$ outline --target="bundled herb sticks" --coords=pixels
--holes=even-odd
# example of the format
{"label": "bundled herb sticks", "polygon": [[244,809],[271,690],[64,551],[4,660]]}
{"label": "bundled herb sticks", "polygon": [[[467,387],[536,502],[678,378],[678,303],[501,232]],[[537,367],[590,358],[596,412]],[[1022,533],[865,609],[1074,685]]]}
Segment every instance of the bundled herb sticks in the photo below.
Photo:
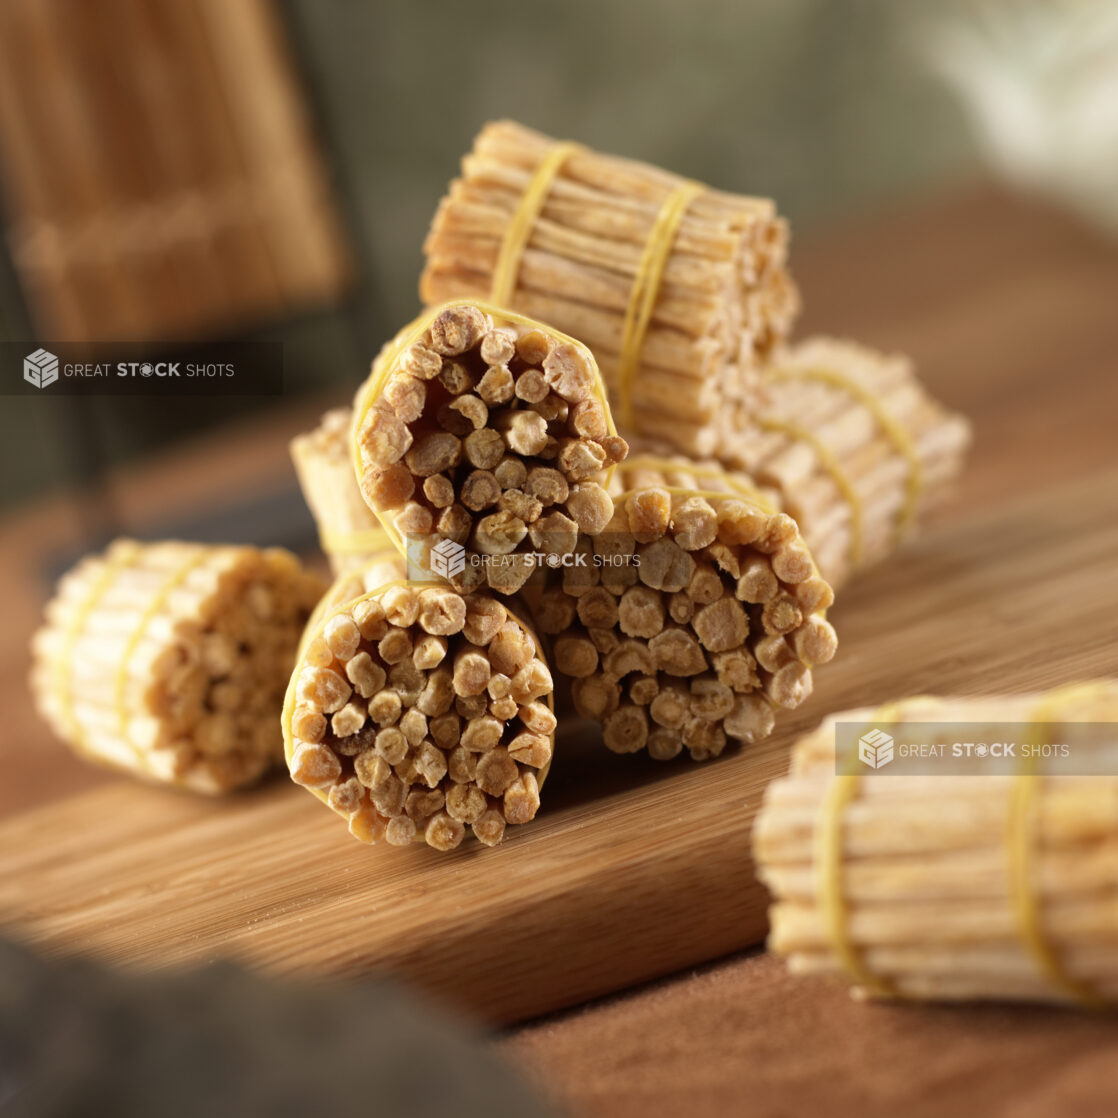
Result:
{"label": "bundled herb sticks", "polygon": [[[626,442],[617,436],[594,359],[586,347],[534,321],[466,300],[431,311],[402,332],[381,354],[357,395],[353,428],[355,467],[361,494],[401,550],[408,550],[423,569],[436,570],[464,591],[483,585],[506,594],[518,590],[534,570],[534,553],[572,551],[579,533],[594,536],[604,528],[614,511],[604,484],[610,469],[626,455]],[[445,550],[431,559],[430,548],[443,545]]]}
{"label": "bundled herb sticks", "polygon": [[796,518],[822,572],[836,586],[889,554],[958,473],[969,438],[967,423],[929,399],[905,358],[881,355],[859,345],[819,337],[789,348],[784,343],[800,302],[786,270],[787,229],[768,200],[719,193],[656,168],[557,142],[506,120],[483,128],[439,208],[427,239],[421,297],[429,303],[466,295],[491,298],[568,331],[592,348],[608,385],[620,431],[629,440],[653,440],[692,457],[715,457],[728,467],[775,489],[782,508]]}
{"label": "bundled herb sticks", "polygon": [[617,752],[647,751],[665,761],[686,750],[694,760],[720,755],[729,740],[752,742],[772,732],[776,710],[797,707],[811,692],[813,667],[831,660],[838,642],[824,614],[834,595],[820,577],[792,519],[771,507],[758,492],[715,465],[692,463],[684,459],[638,455],[621,464],[612,480],[616,510],[608,528],[596,539],[584,541],[586,563],[569,567],[526,596],[542,632],[553,635],[556,671],[572,679],[572,698],[579,713],[602,722],[605,746]]}
{"label": "bundled herb sticks", "polygon": [[169,542],[148,544],[119,539],[105,554],[88,557],[62,579],[33,644],[32,687],[39,709],[55,730],[81,755],[143,777],[205,792],[220,792],[245,785],[283,761],[278,715],[304,625],[324,586],[286,551]]}
{"label": "bundled herb sticks", "polygon": [[665,441],[685,453],[704,455],[714,452],[728,406],[755,407],[758,365],[787,333],[798,308],[798,294],[785,268],[788,229],[770,200],[723,193],[646,164],[597,153],[576,144],[561,143],[506,120],[485,126],[439,207],[425,245],[426,265],[419,288],[428,306],[464,296],[484,298],[529,315],[577,337],[592,350],[604,375],[622,432]]}
{"label": "bundled herb sticks", "polygon": [[782,349],[763,370],[765,406],[720,440],[717,455],[729,466],[773,490],[783,509],[796,519],[821,571],[838,588],[855,573],[887,557],[911,532],[920,516],[941,501],[960,471],[971,434],[966,420],[932,400],[915,375],[910,361],[898,355],[887,356],[851,342],[819,337]]}
{"label": "bundled herb sticks", "polygon": [[[919,698],[835,715],[795,745],[790,776],[769,786],[753,839],[760,875],[773,894],[769,945],[799,973],[839,974],[864,994],[882,997],[945,999],[1025,999],[1092,1005],[1118,1002],[1118,971],[1114,954],[1118,885],[1118,681],[1064,687],[1049,694],[978,699]],[[1000,765],[989,759],[975,772],[894,774],[866,766],[856,756],[836,763],[836,723],[855,723],[904,742],[914,722],[989,727],[989,741],[1006,741],[1006,723],[1023,728],[1022,740]],[[1079,723],[1109,724],[1077,758],[1067,743]]]}
{"label": "bundled herb sticks", "polygon": [[[452,850],[471,836],[490,846],[536,815],[555,744],[555,687],[577,713],[598,722],[609,750],[706,761],[772,734],[778,715],[809,700],[815,671],[837,655],[837,636],[827,616],[837,586],[892,552],[960,470],[969,435],[966,422],[931,400],[906,360],[826,337],[788,342],[800,298],[787,270],[788,229],[770,200],[718,191],[674,174],[501,122],[483,128],[439,208],[427,237],[420,293],[426,308],[384,345],[349,407],[336,407],[290,445],[297,475],[337,581],[326,591],[288,555],[247,549],[120,543],[65,578],[36,643],[35,689],[47,718],[80,750],[146,776],[213,791],[242,785],[285,754],[290,776],[338,812],[361,841]],[[768,869],[778,895],[793,880],[795,915],[779,925],[775,945],[824,970],[831,962],[801,893],[811,873],[807,815],[780,816],[786,798],[807,800],[823,778],[811,773],[811,787],[775,792],[760,852],[782,847]],[[902,980],[914,989],[927,980],[917,961]],[[870,935],[867,959],[888,961]]]}
{"label": "bundled herb sticks", "polygon": [[405,845],[419,840],[443,852],[457,847],[469,831],[486,846],[500,843],[507,825],[529,822],[538,811],[540,789],[551,761],[556,723],[551,702],[553,682],[543,651],[531,629],[507,605],[483,592],[465,596],[450,587],[395,581],[375,586],[387,571],[342,574],[308,626],[283,707],[283,733],[291,779],[309,789],[348,821],[350,832],[361,841]]}

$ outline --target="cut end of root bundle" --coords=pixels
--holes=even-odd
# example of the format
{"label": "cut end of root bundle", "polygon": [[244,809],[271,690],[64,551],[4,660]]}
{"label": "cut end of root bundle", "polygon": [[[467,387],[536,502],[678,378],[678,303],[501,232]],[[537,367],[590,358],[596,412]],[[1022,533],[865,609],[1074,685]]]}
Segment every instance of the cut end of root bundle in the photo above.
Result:
{"label": "cut end of root bundle", "polygon": [[47,610],[47,623],[35,636],[32,687],[38,706],[57,732],[81,755],[141,777],[213,794],[247,785],[282,762],[282,739],[278,718],[300,635],[324,584],[286,551],[176,543],[141,544],[121,539],[103,555],[88,558],[63,578]]}
{"label": "cut end of root bundle", "polygon": [[818,575],[790,518],[738,499],[648,489],[621,496],[611,527],[596,540],[586,541],[587,563],[567,570],[531,599],[540,631],[554,636],[555,670],[572,679],[572,699],[580,714],[602,723],[605,745],[616,752],[647,751],[665,761],[686,750],[697,761],[718,756],[731,740],[749,744],[770,734],[777,710],[795,708],[811,694],[813,666],[830,661],[837,647],[834,630],[823,616],[834,595]]}
{"label": "cut end of root bundle", "polygon": [[[485,586],[504,594],[518,591],[534,569],[533,553],[570,553],[580,532],[595,536],[608,524],[614,508],[604,485],[606,474],[627,452],[626,443],[616,435],[597,368],[587,348],[529,320],[493,313],[469,302],[449,305],[432,314],[408,343],[384,354],[358,398],[356,435],[361,493],[383,523],[405,543],[414,561],[445,576],[463,593]],[[430,552],[448,540],[472,560],[461,564]]]}
{"label": "cut end of root bundle", "polygon": [[351,833],[362,841],[405,845],[420,840],[441,851],[455,849],[470,832],[486,846],[501,842],[507,826],[531,821],[539,808],[539,791],[552,757],[555,717],[550,707],[552,677],[532,634],[502,603],[484,594],[462,595],[450,588],[395,584],[334,609],[305,646],[289,695],[289,768],[293,781],[314,790],[348,821]]}

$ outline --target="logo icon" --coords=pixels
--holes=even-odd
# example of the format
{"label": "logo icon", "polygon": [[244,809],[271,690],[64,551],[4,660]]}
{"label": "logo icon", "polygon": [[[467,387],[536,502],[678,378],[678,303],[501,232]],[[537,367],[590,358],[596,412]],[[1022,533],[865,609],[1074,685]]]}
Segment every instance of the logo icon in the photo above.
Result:
{"label": "logo icon", "polygon": [[47,387],[58,379],[58,370],[59,362],[57,357],[44,349],[40,348],[24,359],[24,379],[39,388]]}
{"label": "logo icon", "polygon": [[860,737],[858,755],[861,762],[871,768],[878,769],[890,763],[894,758],[894,738],[880,730],[875,728]]}
{"label": "logo icon", "polygon": [[429,555],[432,572],[448,580],[459,574],[464,570],[466,563],[466,553],[464,548],[453,540],[445,539],[430,549]]}

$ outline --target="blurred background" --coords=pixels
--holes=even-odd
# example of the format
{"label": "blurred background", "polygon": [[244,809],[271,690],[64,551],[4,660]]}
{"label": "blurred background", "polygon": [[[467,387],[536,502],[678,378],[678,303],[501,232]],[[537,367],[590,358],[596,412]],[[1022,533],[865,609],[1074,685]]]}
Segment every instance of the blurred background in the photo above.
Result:
{"label": "blurred background", "polygon": [[[27,342],[270,339],[285,343],[286,394],[269,400],[121,398],[5,398],[0,419],[0,509],[76,484],[93,496],[105,469],[176,441],[303,404],[308,415],[348,395],[382,341],[416,310],[422,239],[439,198],[482,122],[506,114],[555,135],[657,163],[726,189],[774,196],[797,236],[992,174],[1057,198],[1103,228],[1118,229],[1118,5],[1014,0],[909,6],[878,0],[649,0],[636,8],[627,0],[429,1],[376,0],[5,0],[0,5],[0,193],[5,233],[0,270],[0,338]],[[111,508],[95,499],[84,502],[93,536],[114,531]]]}

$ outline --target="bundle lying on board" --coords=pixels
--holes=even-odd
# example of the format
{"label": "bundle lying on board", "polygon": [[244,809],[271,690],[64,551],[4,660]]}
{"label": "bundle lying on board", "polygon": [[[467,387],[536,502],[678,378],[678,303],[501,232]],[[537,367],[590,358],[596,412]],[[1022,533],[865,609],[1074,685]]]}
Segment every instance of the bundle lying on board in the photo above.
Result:
{"label": "bundle lying on board", "polygon": [[[760,874],[774,896],[769,944],[798,972],[842,974],[863,993],[886,997],[949,999],[1020,999],[1093,1004],[1118,1001],[1118,707],[1118,681],[1070,686],[1045,695],[982,699],[919,698],[835,715],[795,746],[791,775],[770,785],[753,837]],[[1014,769],[954,775],[869,774],[856,760],[836,762],[836,722],[884,729],[903,742],[906,723],[965,723],[969,728],[989,726],[989,741],[1003,741],[1007,722],[1035,727],[1035,742],[1067,742],[1070,722],[1111,723],[1086,756],[1076,757],[1077,776],[1043,761],[1037,770],[1017,751]]]}
{"label": "bundle lying on board", "polygon": [[402,845],[421,840],[441,851],[458,847],[469,828],[486,846],[500,843],[507,825],[531,821],[539,807],[539,792],[552,758],[555,724],[550,670],[535,634],[506,605],[482,592],[464,596],[450,587],[397,581],[381,585],[382,576],[399,572],[382,564],[340,576],[308,625],[286,697],[281,721],[290,776],[348,820],[350,832],[363,842]]}
{"label": "bundle lying on board", "polygon": [[[609,522],[613,508],[604,486],[610,468],[625,456],[627,445],[616,434],[597,367],[585,346],[539,323],[480,303],[463,301],[430,311],[400,333],[381,354],[356,397],[354,423],[354,464],[361,493],[401,551],[406,547],[422,568],[438,571],[467,592],[484,584],[506,594],[519,589],[535,568],[531,551],[570,552],[579,533],[596,534]],[[458,546],[458,563],[447,562],[447,553],[431,558],[427,548],[448,542]],[[487,556],[485,564],[464,561],[466,557]]]}
{"label": "bundle lying on board", "polygon": [[327,412],[313,431],[299,435],[290,443],[290,450],[302,492],[318,527],[320,546],[329,559],[335,574],[365,568],[373,559],[395,553],[394,545],[365,501],[357,484],[352,453],[352,408],[340,407]]}
{"label": "bundle lying on board", "polygon": [[785,268],[788,229],[770,200],[723,193],[643,163],[599,154],[575,144],[564,144],[506,120],[483,128],[436,214],[425,245],[426,265],[420,284],[421,298],[429,305],[466,296],[487,298],[547,322],[587,343],[599,362],[623,431],[665,441],[688,454],[712,453],[724,421],[720,416],[732,401],[751,411],[756,397],[755,365],[787,334],[798,307],[798,294]]}
{"label": "bundle lying on board", "polygon": [[286,551],[167,542],[148,544],[119,539],[102,555],[87,557],[62,579],[33,642],[32,688],[40,711],[58,733],[80,754],[141,776],[205,792],[220,792],[249,783],[283,760],[278,718],[302,628],[325,587]]}
{"label": "bundle lying on board", "polygon": [[905,356],[881,354],[852,342],[818,336],[779,351],[764,371],[765,405],[756,415],[741,415],[741,426],[721,439],[716,453],[721,461],[776,491],[782,508],[796,519],[823,575],[837,588],[853,574],[885,558],[913,527],[917,517],[939,501],[961,469],[970,434],[968,422],[930,399]]}
{"label": "bundle lying on board", "polygon": [[837,639],[824,614],[834,595],[818,573],[792,519],[772,508],[755,490],[713,465],[639,455],[620,464],[611,482],[617,512],[598,538],[579,541],[586,561],[567,567],[546,588],[528,587],[526,599],[542,633],[553,634],[555,671],[574,680],[571,694],[578,713],[602,722],[605,745],[620,753],[645,749],[657,759],[671,759],[685,747],[697,761],[720,755],[729,739],[751,743],[771,733],[776,709],[797,707],[812,691],[812,667],[832,659]]}

